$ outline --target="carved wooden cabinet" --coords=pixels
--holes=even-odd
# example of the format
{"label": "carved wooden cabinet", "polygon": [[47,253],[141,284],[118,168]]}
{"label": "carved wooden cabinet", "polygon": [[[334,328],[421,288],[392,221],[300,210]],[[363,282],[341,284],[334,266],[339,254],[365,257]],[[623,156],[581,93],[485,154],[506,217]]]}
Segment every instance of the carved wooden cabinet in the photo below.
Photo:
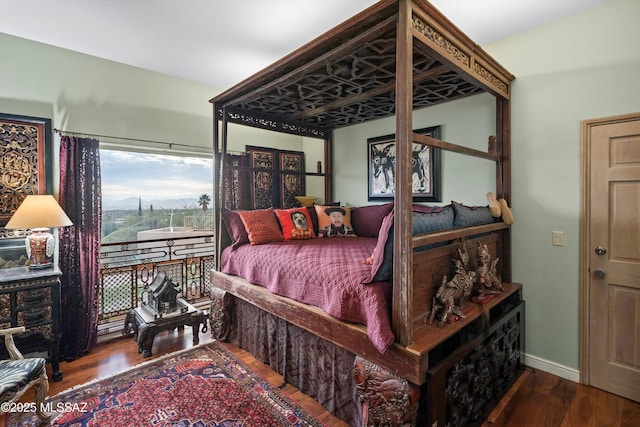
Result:
{"label": "carved wooden cabinet", "polygon": [[[60,314],[60,271],[57,267],[39,270],[31,270],[27,267],[0,269],[0,328],[23,326],[27,329],[24,333],[14,336],[17,347],[24,354],[39,351],[46,351],[52,366],[52,380],[57,381],[62,380],[62,373],[59,368]],[[0,344],[0,357],[6,358],[7,354],[4,346]]]}
{"label": "carved wooden cabinet", "polygon": [[525,324],[524,311],[525,304],[522,298],[522,288],[518,284],[515,288],[511,286],[500,297],[500,302],[481,311],[482,315],[459,330],[432,350],[427,378],[425,398],[426,402],[426,415],[425,426],[455,426],[460,427],[481,424],[523,371],[524,339],[524,328]]}

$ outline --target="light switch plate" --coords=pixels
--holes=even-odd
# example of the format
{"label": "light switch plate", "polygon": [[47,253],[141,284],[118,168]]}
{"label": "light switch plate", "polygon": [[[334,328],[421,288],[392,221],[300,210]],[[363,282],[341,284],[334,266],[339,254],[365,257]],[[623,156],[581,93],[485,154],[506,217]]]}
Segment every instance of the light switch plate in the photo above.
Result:
{"label": "light switch plate", "polygon": [[562,231],[553,231],[552,234],[552,245],[557,246],[564,246],[564,232]]}

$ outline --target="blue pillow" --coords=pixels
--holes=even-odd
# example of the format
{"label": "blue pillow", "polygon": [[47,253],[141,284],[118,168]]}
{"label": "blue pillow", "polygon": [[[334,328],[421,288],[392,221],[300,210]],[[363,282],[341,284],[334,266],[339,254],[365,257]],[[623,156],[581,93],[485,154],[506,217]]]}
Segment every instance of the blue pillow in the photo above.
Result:
{"label": "blue pillow", "polygon": [[413,212],[413,218],[412,229],[414,235],[418,234],[449,229],[453,227],[454,223],[454,212],[451,206],[446,206],[441,211],[429,213]]}
{"label": "blue pillow", "polygon": [[[413,218],[412,229],[413,235],[436,231],[446,230],[452,228],[454,217],[452,206],[447,206],[436,212],[429,213],[413,212]],[[392,280],[393,272],[393,250],[394,228],[392,225],[389,230],[384,248],[383,260],[372,281],[372,282]],[[423,250],[447,244],[447,242],[443,242],[419,248],[419,250]]]}
{"label": "blue pillow", "polygon": [[467,227],[492,223],[497,220],[490,213],[488,206],[484,206],[470,207],[456,202],[452,202],[454,213],[454,218],[453,227]]}

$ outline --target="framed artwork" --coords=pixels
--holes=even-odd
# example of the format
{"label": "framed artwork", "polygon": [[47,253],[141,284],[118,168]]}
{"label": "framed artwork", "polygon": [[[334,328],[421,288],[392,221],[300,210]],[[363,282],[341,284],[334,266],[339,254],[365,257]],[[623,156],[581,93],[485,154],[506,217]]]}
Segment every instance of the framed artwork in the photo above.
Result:
{"label": "framed artwork", "polygon": [[[395,190],[395,134],[367,139],[368,159],[368,201],[393,199]],[[426,201],[441,202],[441,161],[440,150],[432,147],[419,144],[413,144],[412,158],[413,172],[413,201]],[[440,126],[418,129],[413,132],[440,139]]]}
{"label": "framed artwork", "polygon": [[52,194],[52,131],[50,119],[15,115],[0,113],[0,226],[4,226],[9,220],[27,195],[42,194]]}
{"label": "framed artwork", "polygon": [[249,161],[251,194],[251,209],[265,209],[270,207],[279,208],[289,208],[299,205],[295,197],[305,193],[304,152],[290,151],[251,146],[246,146]]}

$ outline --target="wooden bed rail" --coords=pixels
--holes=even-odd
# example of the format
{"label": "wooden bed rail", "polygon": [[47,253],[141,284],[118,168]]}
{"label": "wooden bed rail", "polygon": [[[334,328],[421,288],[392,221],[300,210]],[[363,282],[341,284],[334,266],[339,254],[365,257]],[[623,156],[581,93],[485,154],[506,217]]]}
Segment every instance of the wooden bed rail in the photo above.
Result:
{"label": "wooden bed rail", "polygon": [[498,162],[500,158],[497,153],[491,153],[466,147],[451,143],[425,135],[414,133],[413,136],[413,142],[416,143],[442,149],[453,152],[466,155]]}
{"label": "wooden bed rail", "polygon": [[475,226],[437,232],[427,233],[413,236],[413,248],[415,249],[423,246],[441,242],[459,239],[463,239],[467,237],[508,229],[511,227],[503,222],[476,226]]}
{"label": "wooden bed rail", "polygon": [[212,294],[225,292],[242,299],[259,308],[275,315],[311,333],[391,371],[414,384],[421,385],[425,383],[427,371],[444,356],[440,348],[449,340],[455,337],[482,330],[482,326],[492,323],[498,315],[503,315],[495,311],[505,300],[512,299],[519,302],[521,298],[521,284],[504,283],[505,291],[483,306],[472,304],[472,308],[465,318],[441,328],[423,323],[416,331],[416,341],[405,347],[395,342],[384,355],[377,351],[367,336],[366,327],[341,321],[327,314],[322,310],[269,292],[266,288],[248,283],[244,279],[212,270],[211,275],[212,289],[217,288]]}

